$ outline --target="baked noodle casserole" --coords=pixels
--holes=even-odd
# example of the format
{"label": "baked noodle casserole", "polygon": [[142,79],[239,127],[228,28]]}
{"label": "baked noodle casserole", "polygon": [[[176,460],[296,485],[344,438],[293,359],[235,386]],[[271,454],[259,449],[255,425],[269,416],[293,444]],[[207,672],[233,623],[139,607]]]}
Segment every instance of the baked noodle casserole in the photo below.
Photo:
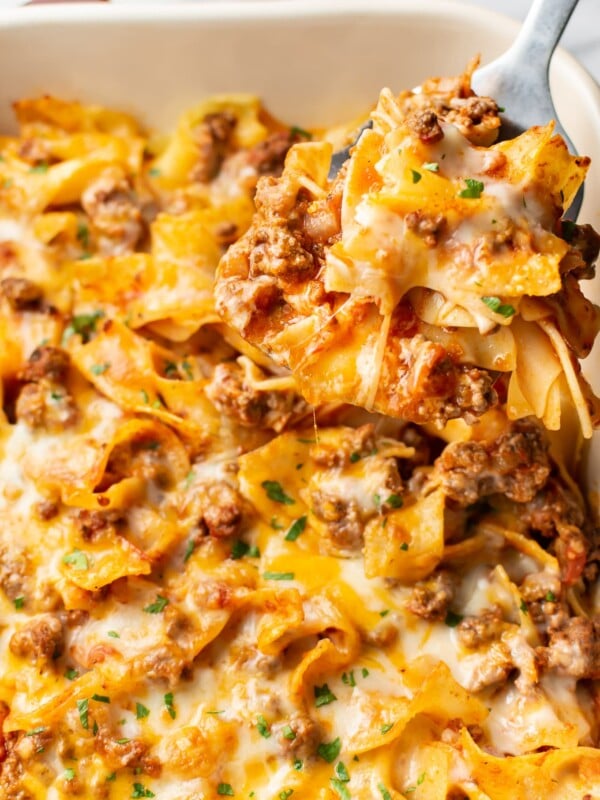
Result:
{"label": "baked noodle casserole", "polygon": [[259,800],[589,800],[600,797],[600,537],[576,477],[581,448],[600,418],[600,407],[579,367],[599,329],[600,311],[582,295],[581,280],[593,277],[600,239],[590,227],[562,219],[584,177],[589,159],[572,156],[550,123],[498,144],[499,106],[469,88],[473,65],[458,78],[429,79],[418,93],[385,90],[341,173],[329,179],[331,152],[354,140],[359,122],[312,132],[275,120],[252,95],[213,96],[184,115],[170,136],[149,135],[125,113],[49,97],[16,101],[19,135],[0,137],[0,797],[9,800],[82,800],[255,798]]}

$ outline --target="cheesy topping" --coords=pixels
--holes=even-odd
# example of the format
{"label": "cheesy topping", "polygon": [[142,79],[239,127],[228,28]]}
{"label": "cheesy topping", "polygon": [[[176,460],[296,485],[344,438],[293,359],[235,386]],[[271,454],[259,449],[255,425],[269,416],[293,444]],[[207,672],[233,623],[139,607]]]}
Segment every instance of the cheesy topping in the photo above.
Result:
{"label": "cheesy topping", "polygon": [[[597,682],[600,677],[600,644],[594,532],[568,468],[576,456],[576,442],[547,434],[532,414],[489,409],[470,428],[458,420],[441,431],[341,405],[335,391],[327,402],[309,406],[293,378],[219,320],[212,281],[220,257],[250,224],[257,180],[275,181],[289,148],[288,162],[329,146],[270,118],[253,97],[215,97],[184,115],[173,136],[154,140],[126,114],[46,97],[15,104],[21,134],[0,141],[0,797],[22,800],[149,798],[172,800],[335,798],[578,798],[595,795],[600,769]],[[384,203],[359,200],[355,216],[369,235],[395,240],[399,224]],[[377,275],[382,311],[401,296],[385,251]],[[447,246],[468,249],[480,220],[458,222]],[[439,151],[431,179],[455,184],[454,156]],[[501,183],[485,197],[486,215],[513,197]],[[467,314],[470,288],[457,282],[452,302]],[[340,281],[342,257],[330,252],[326,281]],[[473,181],[488,167],[485,154],[471,153]],[[375,171],[386,176],[395,154],[373,162]],[[468,147],[448,131],[445,148]],[[498,309],[483,308],[478,320],[496,320]],[[371,369],[371,357],[361,352],[355,368]],[[325,180],[313,170],[311,192]]]}

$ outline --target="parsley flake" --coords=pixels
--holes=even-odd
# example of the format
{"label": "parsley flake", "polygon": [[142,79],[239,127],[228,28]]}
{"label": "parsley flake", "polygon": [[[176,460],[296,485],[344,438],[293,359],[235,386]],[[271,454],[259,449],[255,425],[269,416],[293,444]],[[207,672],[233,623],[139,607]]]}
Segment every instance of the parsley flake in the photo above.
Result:
{"label": "parsley flake", "polygon": [[30,173],[39,174],[44,174],[48,172],[49,166],[47,162],[43,162],[31,167],[29,171]]}
{"label": "parsley flake", "polygon": [[340,761],[336,766],[335,770],[338,777],[341,781],[346,782],[350,782],[350,776],[344,763]]}
{"label": "parsley flake", "polygon": [[356,683],[353,669],[347,673],[345,671],[342,675],[342,682],[346,685],[353,687],[355,687]]}
{"label": "parsley flake", "polygon": [[395,723],[393,721],[392,723],[388,723],[381,726],[380,730],[382,734],[386,734],[387,733],[393,728]]}
{"label": "parsley flake", "polygon": [[438,162],[428,162],[423,164],[423,168],[431,172],[438,172],[439,170],[439,166]]}
{"label": "parsley flake", "polygon": [[295,731],[291,727],[289,724],[286,724],[282,731],[282,734],[285,739],[291,741],[295,740],[297,735]]}
{"label": "parsley flake", "polygon": [[304,515],[293,522],[288,531],[284,537],[286,541],[293,542],[297,540],[300,535],[304,532],[306,525],[308,516]]}
{"label": "parsley flake", "polygon": [[400,495],[392,494],[388,496],[385,502],[388,506],[394,509],[400,509],[403,505],[403,499]]}
{"label": "parsley flake", "polygon": [[169,599],[157,594],[156,601],[143,608],[143,612],[154,614],[162,612],[166,607],[169,603]]}
{"label": "parsley flake", "polygon": [[365,667],[363,667],[361,671],[362,677],[364,678],[368,677],[369,674],[369,670]]}
{"label": "parsley flake", "polygon": [[87,225],[83,222],[79,222],[77,226],[76,235],[77,240],[78,240],[86,251],[89,247],[89,229]]}
{"label": "parsley flake", "polygon": [[161,175],[161,171],[157,168],[153,167],[148,170],[148,175],[152,177],[158,177]]}
{"label": "parsley flake", "polygon": [[94,694],[91,699],[97,702],[108,704],[110,703],[110,698],[107,696],[100,695],[96,694]]}
{"label": "parsley flake", "polygon": [[312,134],[308,131],[298,126],[295,125],[290,127],[290,136],[295,137],[299,136],[308,140],[312,140]]}
{"label": "parsley flake", "polygon": [[75,776],[75,770],[72,768],[66,768],[63,776],[66,781],[70,782],[70,781],[74,780]]}
{"label": "parsley flake", "polygon": [[137,782],[133,784],[131,798],[151,798],[156,796],[151,790],[144,787],[143,784]]}
{"label": "parsley flake", "polygon": [[264,716],[260,714],[257,719],[256,727],[260,735],[264,738],[271,738],[271,731],[269,726]]}
{"label": "parsley flake", "polygon": [[164,702],[168,713],[172,720],[176,718],[176,710],[173,704],[174,700],[172,691],[164,695]]}
{"label": "parsley flake", "polygon": [[89,701],[86,697],[86,699],[78,700],[76,705],[78,711],[81,724],[83,728],[87,730],[89,727],[88,711],[89,709]]}
{"label": "parsley flake", "polygon": [[388,790],[383,783],[378,783],[377,787],[381,794],[382,798],[382,800],[392,800],[390,792]]}
{"label": "parsley flake", "polygon": [[313,691],[314,691],[315,703],[316,707],[327,705],[337,700],[335,694],[330,689],[326,682],[323,686],[314,686]]}
{"label": "parsley flake", "polygon": [[261,483],[262,488],[266,491],[267,497],[274,502],[276,502],[287,505],[291,505],[295,503],[294,499],[288,496],[284,491],[280,483],[276,481],[266,480]]}
{"label": "parsley flake", "polygon": [[295,759],[293,764],[293,768],[298,771],[302,769],[303,767],[303,761],[299,759]]}
{"label": "parsley flake", "polygon": [[150,713],[150,710],[140,702],[136,702],[136,719],[142,719],[148,717]]}
{"label": "parsley flake", "polygon": [[279,793],[278,798],[279,796],[279,800],[286,800],[294,793],[294,789],[289,789],[283,790]]}
{"label": "parsley flake", "polygon": [[230,558],[233,560],[238,560],[248,553],[250,546],[245,542],[241,540],[237,540],[233,542]]}
{"label": "parsley flake", "polygon": [[111,631],[107,631],[107,636],[109,636],[111,638],[120,638],[120,634],[117,631],[113,630],[109,630]]}
{"label": "parsley flake", "polygon": [[350,454],[349,459],[351,463],[355,463],[362,459],[360,453],[355,451]]}
{"label": "parsley flake", "polygon": [[463,616],[454,612],[450,610],[447,613],[444,621],[447,626],[453,628],[457,626],[462,620]]}
{"label": "parsley flake", "polygon": [[509,304],[503,304],[499,298],[494,296],[485,296],[480,298],[484,304],[494,312],[506,318],[513,316],[516,312],[515,308]]}
{"label": "parsley flake", "polygon": [[412,179],[412,183],[415,184],[419,182],[421,180],[422,176],[419,172],[413,169],[411,169]]}
{"label": "parsley flake", "polygon": [[344,800],[350,800],[351,796],[349,790],[341,780],[336,778],[330,778],[330,784],[332,788],[338,796]]}
{"label": "parsley flake", "polygon": [[520,606],[519,605],[520,611],[524,614],[528,614],[528,607],[524,600],[522,600]]}
{"label": "parsley flake", "polygon": [[16,610],[20,610],[24,607],[25,601],[25,597],[23,596],[19,596],[14,599],[13,603]]}
{"label": "parsley flake", "polygon": [[293,580],[296,574],[292,572],[274,572],[268,571],[263,573],[263,578],[266,580]]}
{"label": "parsley flake", "polygon": [[87,570],[89,566],[87,555],[78,549],[74,549],[71,553],[67,554],[62,558],[62,562],[71,566],[74,570],[83,571]]}
{"label": "parsley flake", "polygon": [[320,743],[317,749],[317,755],[328,763],[333,763],[338,757],[341,750],[341,741],[338,736],[336,739],[328,743],[324,742]]}
{"label": "parsley flake", "polygon": [[380,610],[379,615],[381,618],[385,617],[390,613],[390,609],[385,609],[381,611]]}
{"label": "parsley flake", "polygon": [[404,551],[404,552],[408,551],[409,547],[408,543],[404,542],[403,541],[400,545],[400,550]]}
{"label": "parsley flake", "polygon": [[26,732],[25,735],[27,737],[31,737],[38,734],[43,732],[46,730],[46,726],[40,726]]}
{"label": "parsley flake", "polygon": [[90,370],[93,374],[97,376],[101,375],[105,372],[110,368],[110,362],[105,362],[103,363],[98,363],[91,365]]}
{"label": "parsley flake", "polygon": [[277,518],[276,517],[272,517],[270,521],[270,526],[275,530],[283,530],[285,526],[278,522]]}
{"label": "parsley flake", "polygon": [[72,668],[67,668],[64,674],[67,679],[72,681],[73,680],[74,680],[78,677],[79,673],[76,669]]}
{"label": "parsley flake", "polygon": [[113,772],[106,776],[105,781],[110,782],[112,782],[116,780],[116,772]]}
{"label": "parsley flake", "polygon": [[557,598],[555,594],[551,591],[550,592],[549,590],[545,596],[545,600],[549,602],[556,602]]}
{"label": "parsley flake", "polygon": [[82,338],[83,344],[89,341],[91,333],[95,332],[97,321],[105,315],[101,309],[90,313],[77,315],[72,318],[70,323],[64,331],[61,343],[65,344],[72,335],[79,334]]}
{"label": "parsley flake", "polygon": [[484,184],[478,180],[467,178],[465,180],[466,188],[460,191],[458,196],[462,198],[473,199],[479,199],[484,189]]}
{"label": "parsley flake", "polygon": [[183,559],[184,563],[187,562],[195,550],[196,544],[194,540],[190,539],[187,544]]}
{"label": "parsley flake", "polygon": [[219,783],[217,787],[217,794],[221,796],[234,796],[234,791],[231,784],[225,783]]}

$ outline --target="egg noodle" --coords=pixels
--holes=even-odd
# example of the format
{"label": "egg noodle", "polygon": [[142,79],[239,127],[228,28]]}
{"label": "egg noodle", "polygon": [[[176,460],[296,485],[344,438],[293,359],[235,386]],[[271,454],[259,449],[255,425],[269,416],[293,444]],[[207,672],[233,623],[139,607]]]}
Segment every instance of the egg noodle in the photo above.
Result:
{"label": "egg noodle", "polygon": [[[597,309],[580,294],[579,279],[591,276],[598,243],[591,229],[558,221],[584,177],[587,160],[570,156],[549,125],[495,146],[499,111],[491,100],[473,97],[467,75],[424,84],[422,95],[384,93],[346,168],[331,182],[327,176],[331,151],[355,137],[356,124],[312,133],[282,124],[247,95],[214,96],[184,115],[171,135],[151,137],[127,114],[47,97],[16,102],[19,135],[0,137],[0,793],[7,800],[103,799],[212,800],[216,798],[384,800],[600,798],[600,639],[597,535],[573,477],[582,439],[591,433],[597,405],[576,360],[589,353],[598,325]],[[441,129],[428,139],[415,128],[414,114]],[[503,240],[488,235],[497,223]]]}

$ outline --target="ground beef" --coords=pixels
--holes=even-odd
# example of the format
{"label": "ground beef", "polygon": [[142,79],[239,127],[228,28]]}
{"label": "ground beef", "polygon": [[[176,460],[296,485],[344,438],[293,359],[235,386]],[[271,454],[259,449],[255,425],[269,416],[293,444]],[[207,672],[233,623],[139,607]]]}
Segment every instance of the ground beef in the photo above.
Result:
{"label": "ground beef", "polygon": [[113,256],[132,252],[145,233],[145,223],[138,199],[129,181],[120,168],[112,167],[107,169],[84,190],[81,199],[82,207],[89,216],[92,230],[97,240],[98,248],[102,255]]}
{"label": "ground beef", "polygon": [[60,347],[45,345],[37,348],[31,353],[26,364],[20,372],[18,376],[20,380],[28,382],[39,382],[45,380],[58,383],[64,382],[67,375],[70,363],[70,358],[68,353]]}
{"label": "ground beef", "polygon": [[287,757],[302,758],[312,757],[316,751],[318,745],[323,738],[323,732],[319,724],[307,714],[302,712],[295,712],[286,720],[276,723],[272,727],[272,732],[276,737],[282,753]]}
{"label": "ground beef", "polygon": [[579,528],[584,524],[585,518],[584,511],[576,497],[572,493],[557,477],[552,476],[538,492],[529,501],[518,507],[517,513],[523,522],[529,527],[540,532],[544,537],[555,537],[562,526],[569,526]]}
{"label": "ground beef", "polygon": [[0,280],[0,291],[6,298],[13,309],[19,311],[37,308],[43,296],[42,291],[39,287],[28,279],[15,277],[9,277]]}
{"label": "ground beef", "polygon": [[465,647],[471,649],[477,649],[499,637],[503,629],[503,618],[501,609],[497,607],[490,609],[485,609],[480,615],[467,616],[463,618],[456,629],[460,643]]}
{"label": "ground beef", "polygon": [[560,674],[567,675],[580,679],[600,679],[600,617],[589,619],[579,617],[569,619],[560,630],[551,632],[548,648],[538,648],[538,654],[542,664],[548,669],[555,670]]}
{"label": "ground beef", "polygon": [[225,481],[221,481],[205,487],[204,491],[202,521],[206,527],[209,535],[218,538],[226,538],[236,535],[240,531],[243,519],[244,501],[239,492]]}
{"label": "ground beef", "polygon": [[286,155],[291,146],[295,143],[305,139],[300,134],[289,131],[280,131],[272,134],[249,151],[248,156],[248,164],[256,169],[259,175],[279,176],[283,168]]}
{"label": "ground beef", "polygon": [[405,224],[408,229],[423,239],[423,240],[428,247],[433,248],[437,246],[439,234],[443,231],[446,223],[446,218],[441,214],[429,214],[424,211],[420,210],[411,212],[405,216]]}
{"label": "ground beef", "polygon": [[190,180],[205,183],[209,182],[218,175],[225,157],[232,134],[237,124],[237,119],[229,110],[206,115],[202,122],[194,129],[193,134],[197,149],[197,160],[190,174]]}
{"label": "ground beef", "polygon": [[311,447],[310,454],[315,463],[321,468],[344,467],[365,457],[375,454],[377,450],[376,446],[375,427],[371,422],[356,428],[343,428],[343,437],[336,437],[334,444],[324,441],[318,441]]}
{"label": "ground beef", "polygon": [[423,142],[427,144],[433,144],[440,141],[444,135],[436,114],[431,110],[425,110],[414,113],[407,118],[406,122],[411,132],[419,138]]}
{"label": "ground beef", "polygon": [[430,620],[440,620],[445,618],[454,596],[454,584],[451,574],[443,569],[426,581],[416,583],[407,604],[407,609],[412,613],[422,618]]}
{"label": "ground beef", "polygon": [[30,593],[28,589],[28,576],[29,564],[27,556],[23,552],[4,546],[0,547],[0,586],[9,600],[14,601],[16,597],[24,596]]}
{"label": "ground beef", "polygon": [[248,240],[250,277],[255,278],[260,275],[268,275],[285,280],[304,281],[314,276],[318,267],[312,254],[304,248],[298,237],[291,232],[283,225],[277,226],[273,225],[259,227],[253,230],[252,234]]}
{"label": "ground beef", "polygon": [[116,769],[140,766],[141,760],[148,750],[148,745],[139,739],[134,738],[125,740],[119,738],[113,730],[104,725],[100,725],[94,740],[94,748],[102,757],[109,769]]}
{"label": "ground beef", "polygon": [[358,504],[353,500],[348,500],[323,490],[316,490],[311,493],[311,509],[316,517],[326,523],[327,535],[328,542],[324,543],[326,548],[329,543],[335,548],[351,551],[357,551],[362,548],[364,525]]}
{"label": "ground beef", "polygon": [[39,383],[28,383],[23,386],[18,396],[15,408],[16,417],[19,422],[23,422],[30,428],[43,428],[53,431],[60,431],[75,424],[78,417],[78,411],[72,396],[59,384],[54,385],[43,382]]}
{"label": "ground beef", "polygon": [[85,540],[92,541],[102,536],[107,530],[112,529],[124,520],[123,514],[118,510],[114,509],[100,510],[94,510],[80,509],[75,516],[75,524]]}
{"label": "ground beef", "polygon": [[34,618],[17,630],[12,636],[9,643],[9,649],[15,655],[33,662],[48,662],[60,655],[63,647],[63,623],[57,615],[51,614],[45,614]]}
{"label": "ground beef", "polygon": [[[292,390],[261,390],[247,380],[246,370],[239,364],[234,362],[228,362],[217,365],[211,379],[206,388],[206,394],[218,410],[245,427],[255,427],[263,429],[271,429],[279,433],[291,422],[296,421],[306,415],[309,407],[302,397]],[[262,373],[262,379],[267,379],[266,374]]]}
{"label": "ground beef", "polygon": [[435,463],[435,475],[441,482],[449,498],[461,507],[471,505],[482,497],[498,493],[520,503],[531,501],[548,479],[550,468],[547,452],[548,446],[539,425],[532,420],[521,420],[511,424],[510,429],[493,441],[482,442],[474,441],[450,443]]}

